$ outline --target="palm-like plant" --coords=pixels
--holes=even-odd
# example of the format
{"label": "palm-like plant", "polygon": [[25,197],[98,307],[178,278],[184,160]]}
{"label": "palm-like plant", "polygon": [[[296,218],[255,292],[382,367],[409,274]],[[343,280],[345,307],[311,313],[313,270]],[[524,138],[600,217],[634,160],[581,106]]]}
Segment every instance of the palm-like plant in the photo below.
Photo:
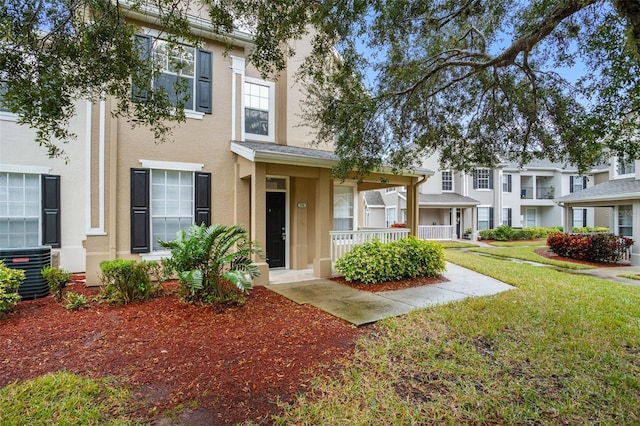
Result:
{"label": "palm-like plant", "polygon": [[217,302],[232,300],[237,297],[233,287],[245,294],[251,288],[253,279],[260,275],[256,265],[250,260],[253,253],[263,257],[263,252],[254,242],[250,241],[247,231],[238,225],[213,225],[208,227],[204,225],[192,225],[187,231],[181,230],[174,241],[160,241],[161,246],[171,250],[172,257],[163,261],[165,271],[169,274],[177,274],[183,290],[183,296],[186,301]]}

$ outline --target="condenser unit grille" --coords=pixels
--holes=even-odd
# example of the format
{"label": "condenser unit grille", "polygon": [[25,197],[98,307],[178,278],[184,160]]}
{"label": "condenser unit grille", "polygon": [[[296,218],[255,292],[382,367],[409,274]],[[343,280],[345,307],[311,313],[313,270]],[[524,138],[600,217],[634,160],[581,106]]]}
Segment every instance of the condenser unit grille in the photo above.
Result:
{"label": "condenser unit grille", "polygon": [[48,284],[41,274],[41,270],[46,267],[51,266],[51,247],[47,246],[40,247],[10,248],[4,248],[0,249],[0,259],[3,259],[5,266],[14,269],[20,269],[25,271],[25,280],[19,288],[18,292],[23,299],[33,299],[49,295],[49,289]]}

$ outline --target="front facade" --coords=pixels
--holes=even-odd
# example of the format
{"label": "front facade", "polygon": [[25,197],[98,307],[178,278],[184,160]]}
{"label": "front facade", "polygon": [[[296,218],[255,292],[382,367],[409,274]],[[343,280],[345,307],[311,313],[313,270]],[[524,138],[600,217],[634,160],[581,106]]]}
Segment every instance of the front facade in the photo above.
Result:
{"label": "front facade", "polygon": [[[300,60],[312,47],[302,39],[295,47],[298,57],[290,59],[288,68],[276,78],[263,80],[245,59],[252,46],[250,34],[233,34],[234,47],[226,53],[226,42],[204,37],[200,46],[170,46],[150,21],[137,22],[141,29],[137,39],[163,67],[161,75],[149,84],[161,86],[174,98],[173,85],[176,80],[187,86],[189,95],[185,106],[186,121],[174,129],[171,142],[157,144],[148,128],[132,128],[124,119],[112,116],[113,100],[107,98],[95,104],[81,105],[83,113],[74,118],[73,129],[81,137],[77,144],[69,145],[70,165],[49,160],[17,124],[2,127],[0,178],[13,182],[22,176],[24,188],[31,185],[32,176],[59,176],[62,209],[58,210],[60,242],[55,242],[54,249],[60,252],[60,266],[73,271],[86,271],[88,285],[97,285],[101,261],[113,259],[157,260],[169,255],[158,242],[174,239],[177,231],[193,224],[238,224],[249,230],[250,236],[266,253],[266,258],[254,258],[262,274],[255,284],[268,283],[271,268],[302,269],[312,267],[316,277],[331,276],[330,231],[356,229],[363,224],[359,201],[361,192],[391,186],[407,186],[407,222],[417,224],[417,184],[428,176],[424,170],[401,176],[389,173],[375,174],[361,181],[332,179],[331,168],[338,162],[330,146],[312,149],[313,130],[299,125],[300,105],[306,94],[294,78]],[[37,244],[52,244],[42,238],[49,232],[38,228]],[[146,91],[133,87],[133,98],[143,98]],[[44,188],[37,191],[27,197],[43,197]],[[21,245],[33,245],[34,240],[15,242]],[[42,213],[37,219],[38,224],[47,223]],[[180,62],[179,74],[171,64]],[[19,201],[17,195],[11,195],[11,203]],[[17,229],[11,215],[11,229]]]}

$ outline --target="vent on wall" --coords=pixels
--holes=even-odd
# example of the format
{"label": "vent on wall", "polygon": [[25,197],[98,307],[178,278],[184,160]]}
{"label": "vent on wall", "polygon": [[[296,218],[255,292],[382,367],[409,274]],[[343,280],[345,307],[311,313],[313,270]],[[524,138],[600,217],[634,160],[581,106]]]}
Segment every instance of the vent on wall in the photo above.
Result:
{"label": "vent on wall", "polygon": [[49,295],[49,289],[48,284],[41,274],[41,270],[46,267],[51,266],[51,247],[47,246],[39,247],[9,248],[0,248],[0,259],[3,259],[6,266],[13,269],[20,269],[25,271],[25,280],[19,288],[18,292],[23,299],[33,299]]}

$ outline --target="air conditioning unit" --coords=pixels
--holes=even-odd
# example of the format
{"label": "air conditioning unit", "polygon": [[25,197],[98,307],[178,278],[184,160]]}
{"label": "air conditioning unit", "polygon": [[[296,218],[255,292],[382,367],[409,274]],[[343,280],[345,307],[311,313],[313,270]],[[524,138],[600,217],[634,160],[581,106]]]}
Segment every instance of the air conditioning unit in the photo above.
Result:
{"label": "air conditioning unit", "polygon": [[0,248],[0,259],[4,260],[5,266],[14,269],[20,269],[25,271],[25,279],[22,285],[19,287],[18,292],[23,299],[33,299],[43,297],[49,295],[49,289],[47,281],[42,277],[41,272],[43,268],[51,266],[51,247],[47,246],[40,246],[38,247],[8,248]]}

